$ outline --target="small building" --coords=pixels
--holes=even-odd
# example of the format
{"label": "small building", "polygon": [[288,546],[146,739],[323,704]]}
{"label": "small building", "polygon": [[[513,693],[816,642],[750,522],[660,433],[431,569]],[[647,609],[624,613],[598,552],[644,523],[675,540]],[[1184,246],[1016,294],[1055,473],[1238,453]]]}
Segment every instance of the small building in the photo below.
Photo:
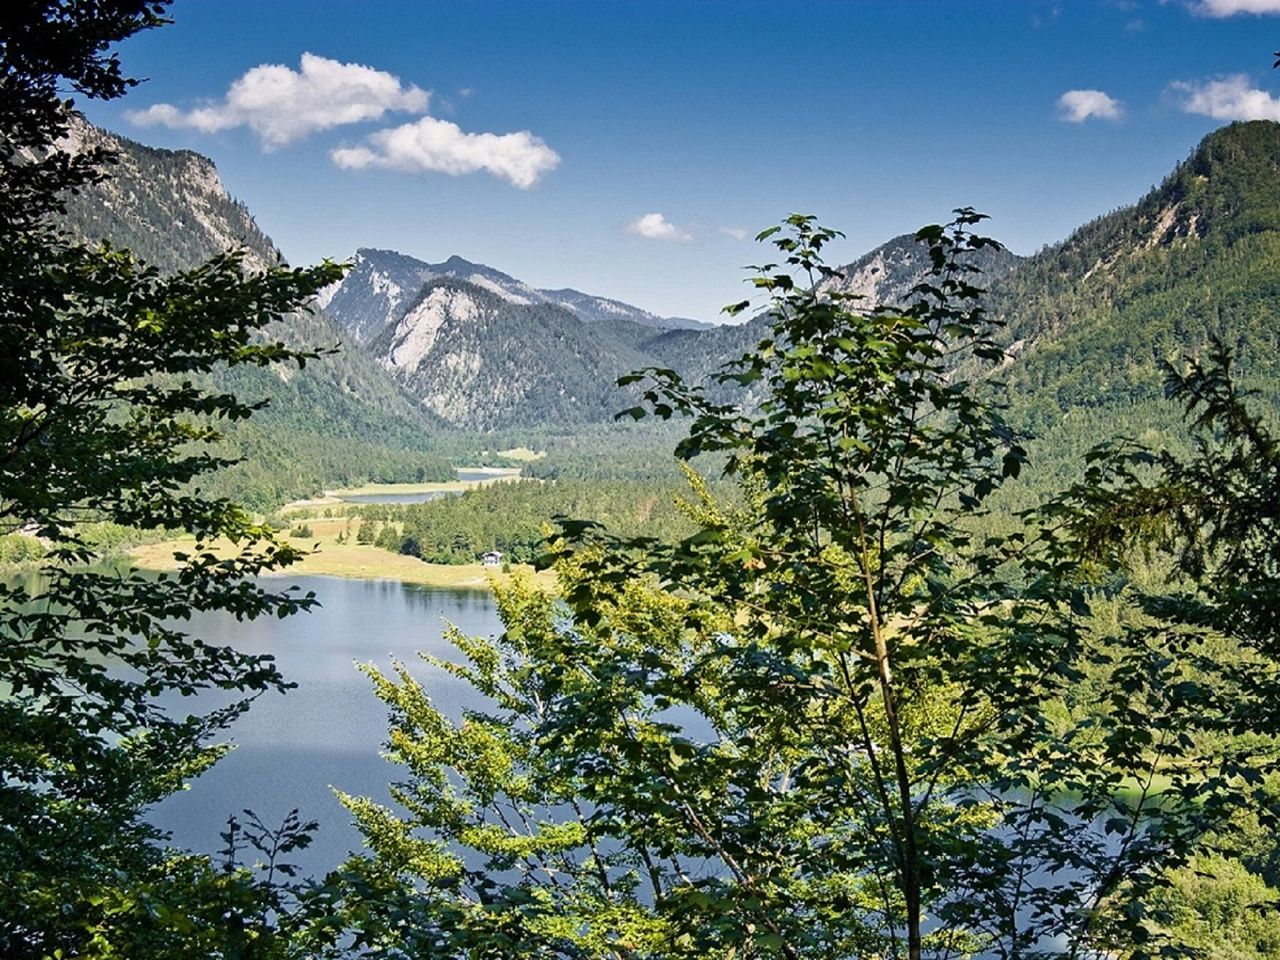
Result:
{"label": "small building", "polygon": [[483,554],[482,558],[482,562],[485,567],[498,567],[502,565],[504,555],[501,551],[493,550]]}

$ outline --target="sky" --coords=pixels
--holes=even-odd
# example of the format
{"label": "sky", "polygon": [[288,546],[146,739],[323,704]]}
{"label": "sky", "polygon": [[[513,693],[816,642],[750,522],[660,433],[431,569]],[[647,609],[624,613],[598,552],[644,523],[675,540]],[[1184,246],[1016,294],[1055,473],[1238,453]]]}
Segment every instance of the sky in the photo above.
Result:
{"label": "sky", "polygon": [[573,287],[668,315],[715,321],[722,305],[748,296],[746,265],[770,259],[753,235],[794,212],[810,213],[847,236],[828,250],[832,263],[848,262],[890,238],[946,219],[953,208],[969,205],[991,216],[985,231],[1022,255],[1062,240],[1075,226],[1140,198],[1215,128],[1236,119],[1280,119],[1280,70],[1270,69],[1280,42],[1280,0],[770,0],[364,0],[176,0],[171,25],[133,37],[120,47],[126,73],[147,80],[117,102],[79,104],[91,121],[146,144],[197,151],[215,160],[224,183],[294,264],[350,257],[359,246],[391,249],[434,262],[456,255],[498,268],[538,287]]}

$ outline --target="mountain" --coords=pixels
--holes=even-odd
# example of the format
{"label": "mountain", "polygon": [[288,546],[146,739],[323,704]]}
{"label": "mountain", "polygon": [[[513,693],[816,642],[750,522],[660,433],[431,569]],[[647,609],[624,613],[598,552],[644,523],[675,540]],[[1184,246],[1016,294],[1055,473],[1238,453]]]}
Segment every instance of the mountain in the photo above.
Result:
{"label": "mountain", "polygon": [[[868,309],[878,306],[900,306],[910,299],[911,291],[928,276],[931,266],[927,246],[910,234],[893,238],[852,262],[837,268],[834,276],[822,280],[818,285],[819,291],[852,294],[860,297],[859,306]],[[687,378],[699,380],[714,372],[727,360],[748,353],[768,333],[770,322],[767,313],[760,312],[742,324],[720,326],[703,330],[673,330],[645,341],[643,347],[659,365],[677,369]],[[968,261],[982,270],[980,285],[990,287],[1015,271],[1023,259],[1002,248],[984,248],[970,256]],[[734,398],[733,390],[716,388],[713,392],[720,400]]]}
{"label": "mountain", "polygon": [[[982,251],[974,261],[982,270],[988,312],[1003,322],[1007,359],[995,375],[1009,401],[1008,418],[1031,438],[1032,467],[1020,496],[1079,477],[1084,453],[1099,441],[1125,435],[1157,447],[1180,449],[1189,442],[1181,410],[1164,398],[1162,363],[1203,354],[1212,336],[1224,339],[1236,352],[1238,375],[1265,409],[1280,413],[1280,133],[1280,123],[1259,121],[1229,125],[1209,134],[1161,184],[1137,202],[1087,223],[1061,242],[1023,259],[1003,251]],[[901,303],[928,270],[923,248],[909,235],[892,240],[842,268],[822,288],[863,295],[865,305]],[[727,358],[750,349],[767,324],[759,315],[743,326],[696,333],[673,331],[646,343],[646,350],[689,375],[706,374]]]}
{"label": "mountain", "polygon": [[429,280],[397,319],[388,324],[366,347],[424,406],[452,424],[471,430],[517,427],[563,426],[607,419],[624,404],[614,382],[619,375],[649,362],[649,357],[564,308],[547,302],[515,303],[488,288],[447,276]]}
{"label": "mountain", "polygon": [[[321,299],[327,309],[422,405],[450,423],[469,430],[569,426],[607,420],[628,401],[612,384],[619,375],[646,366],[671,366],[696,380],[755,345],[769,323],[762,317],[743,325],[720,327],[661,318],[630,305],[570,289],[538,290],[496,269],[455,257],[434,265],[390,250],[360,249],[347,276]],[[910,236],[891,241],[850,266],[840,289],[857,289],[876,302],[890,302],[904,295],[928,273],[927,251]],[[999,251],[983,261],[1002,274],[1011,269],[1017,258]]]}
{"label": "mountain", "polygon": [[[895,237],[856,260],[837,269],[837,275],[822,281],[818,286],[820,290],[855,295],[862,298],[861,303],[869,307],[884,305],[897,306],[909,301],[912,290],[927,277],[931,269],[928,246],[911,234]],[[967,254],[965,262],[981,270],[980,286],[990,288],[1015,271],[1023,259],[1003,248],[988,247]]]}
{"label": "mountain", "polygon": [[1229,125],[1210,134],[1161,184],[1133,206],[1115,211],[1082,226],[1063,242],[1043,250],[992,288],[992,312],[1005,321],[1009,364],[1000,372],[1008,387],[1015,423],[1039,437],[1037,447],[1056,470],[1065,470],[1095,441],[1120,434],[1175,447],[1186,442],[1179,411],[1164,399],[1161,361],[1179,363],[1185,354],[1202,354],[1211,336],[1222,337],[1237,353],[1239,374],[1271,409],[1280,409],[1280,159],[1280,123],[1257,121]]}
{"label": "mountain", "polygon": [[560,428],[609,420],[627,402],[614,383],[623,373],[658,362],[660,354],[648,350],[649,343],[672,331],[710,330],[709,326],[686,320],[668,320],[628,304],[570,289],[540,290],[492,267],[455,257],[434,264],[387,250],[359,249],[348,274],[320,298],[327,312],[427,410],[465,430]]}
{"label": "mountain", "polygon": [[[632,400],[612,384],[621,373],[648,366],[671,367],[696,380],[753,347],[770,323],[763,313],[738,326],[688,327],[622,303],[572,290],[538,290],[494,268],[455,257],[435,264],[390,251],[360,249],[346,278],[319,298],[323,311],[286,320],[280,333],[295,342],[325,346],[348,340],[342,354],[298,371],[238,371],[232,385],[246,395],[271,397],[272,405],[236,443],[263,466],[274,491],[377,472],[400,477],[438,468],[440,447],[452,428],[565,434],[608,421]],[[989,311],[1004,321],[1008,359],[997,374],[1007,387],[1014,424],[1037,437],[1033,450],[1051,478],[1074,470],[1085,447],[1119,433],[1174,447],[1184,441],[1179,412],[1163,400],[1161,362],[1203,350],[1211,335],[1222,335],[1238,350],[1244,380],[1280,407],[1280,125],[1263,121],[1227,126],[1211,134],[1149,196],[1082,226],[1065,240],[1025,259],[990,249],[977,255]],[[192,153],[155,150],[85,127],[81,137],[103,137],[122,154],[113,179],[72,202],[68,223],[84,237],[109,237],[169,268],[190,264],[233,244],[245,244],[257,264],[274,262],[278,254],[244,207],[227,196],[210,161]],[[928,271],[927,255],[913,237],[903,235],[839,269],[823,288],[862,295],[866,305],[901,303]]]}
{"label": "mountain", "polygon": [[423,262],[391,251],[359,250],[351,267],[340,282],[322,291],[318,299],[320,305],[356,343],[364,343],[376,336],[390,321],[401,313],[406,301],[414,296],[423,284]]}
{"label": "mountain", "polygon": [[538,291],[551,302],[568,309],[585,321],[595,323],[605,323],[623,321],[661,330],[685,329],[690,330],[708,330],[714,325],[693,319],[680,317],[661,317],[643,309],[615,300],[584,293],[570,288]]}
{"label": "mountain", "polygon": [[553,290],[538,289],[494,268],[453,256],[440,263],[430,263],[393,251],[362,248],[357,250],[351,271],[323,299],[326,308],[358,341],[365,342],[377,336],[386,325],[398,319],[408,301],[428,283],[441,278],[450,278],[468,283],[516,306],[546,304],[560,307],[587,323],[608,325],[633,324],[657,330],[682,329],[705,329],[711,325],[683,318],[663,318],[635,306],[568,288]]}
{"label": "mountain", "polygon": [[107,167],[107,179],[69,198],[65,224],[76,237],[89,242],[108,240],[133,252],[140,258],[166,271],[189,267],[236,246],[245,249],[247,266],[260,269],[281,259],[272,242],[260,231],[246,207],[228,195],[211,160],[191,151],[155,149],[98,128],[75,115],[63,147],[72,153],[97,146],[113,151],[116,161]]}
{"label": "mountain", "polygon": [[[391,376],[363,351],[346,349],[303,367],[239,368],[219,374],[206,385],[232,391],[245,398],[267,399],[270,405],[246,423],[233,425],[227,432],[229,447],[247,460],[214,479],[212,488],[263,506],[344,482],[380,477],[452,477],[447,463],[437,452],[436,438],[447,426],[408,395]],[[232,247],[243,248],[250,269],[280,262],[280,254],[244,206],[228,195],[211,160],[192,152],[154,149],[78,121],[72,128],[70,148],[100,144],[118,155],[106,180],[69,199],[63,226],[87,243],[104,240],[131,250],[163,271],[191,267]],[[290,316],[268,328],[268,333],[300,348],[330,349],[345,339],[343,331],[322,310]]]}

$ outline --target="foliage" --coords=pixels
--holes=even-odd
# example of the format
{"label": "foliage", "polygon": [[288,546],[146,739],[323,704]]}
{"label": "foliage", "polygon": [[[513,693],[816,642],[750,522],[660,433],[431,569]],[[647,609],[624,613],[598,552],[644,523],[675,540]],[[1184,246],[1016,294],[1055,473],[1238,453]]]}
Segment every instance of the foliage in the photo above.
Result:
{"label": "foliage", "polygon": [[43,546],[36,538],[19,534],[9,534],[0,537],[0,564],[5,566],[26,564],[41,559],[45,552]]}
{"label": "foliage", "polygon": [[[296,554],[229,500],[201,497],[192,483],[228,461],[210,448],[222,423],[244,421],[258,405],[201,385],[216,368],[297,368],[316,355],[265,336],[264,327],[307,304],[319,289],[341,276],[339,267],[246,269],[244,251],[229,251],[200,266],[164,275],[120,249],[79,245],[49,226],[66,193],[94,180],[105,157],[94,149],[71,156],[58,145],[71,123],[70,105],[57,99],[64,80],[89,97],[116,97],[133,82],[123,77],[110,45],[161,20],[165,2],[44,0],[6,11],[0,34],[3,104],[0,108],[0,363],[0,533],[31,529],[46,543],[39,575],[0,582],[0,683],[0,951],[7,957],[176,955],[180,945],[208,957],[240,951],[224,935],[229,898],[262,912],[252,885],[219,873],[205,860],[166,850],[142,813],[213,763],[226,749],[209,743],[260,691],[288,687],[269,659],[190,638],[180,626],[195,611],[221,610],[240,619],[304,610],[314,598],[259,589],[250,578],[286,565]],[[199,542],[176,573],[154,577],[91,566],[102,553],[86,523],[104,530],[163,527],[194,531]],[[225,691],[231,702],[205,713],[189,713],[181,699],[209,689]],[[222,561],[203,547],[216,536],[231,539],[241,551]]]}
{"label": "foliage", "polygon": [[[1135,959],[1175,950],[1151,916],[1153,893],[1247,802],[1246,785],[1259,779],[1258,751],[1223,747],[1216,735],[1238,719],[1243,668],[1217,669],[1211,636],[1148,618],[1092,637],[1088,584],[1079,577],[1080,525],[1069,496],[1042,521],[1028,514],[1005,536],[975,534],[990,498],[1026,459],[988,389],[964,371],[1003,357],[962,254],[990,243],[967,231],[980,217],[962,210],[952,227],[922,230],[936,269],[909,309],[859,312],[846,294],[815,292],[830,232],[797,215],[775,241],[786,263],[761,267],[755,284],[771,295],[772,334],[718,377],[761,389],[758,409],[726,405],[667,369],[648,372],[640,415],[693,417],[679,455],[718,454],[743,494],[730,508],[695,486],[696,531],[676,544],[607,535],[597,523],[563,521],[552,549],[566,607],[521,584],[497,593],[506,632],[495,640],[454,636],[465,662],[434,664],[469,681],[492,705],[451,719],[432,704],[404,666],[391,677],[369,670],[393,717],[389,753],[407,772],[392,792],[402,812],[346,797],[375,855],[352,868],[380,882],[382,908],[359,916],[360,936],[392,955],[623,957],[942,957],[975,953],[1026,957],[1124,947]],[[1276,667],[1243,653],[1258,684],[1274,683]],[[1075,698],[1086,677],[1105,710]]]}
{"label": "foliage", "polygon": [[[1183,456],[1125,441],[1099,448],[1085,482],[1070,490],[1056,507],[1072,527],[1086,557],[1111,572],[1128,573],[1153,554],[1167,558],[1165,582],[1141,588],[1132,585],[1133,603],[1166,631],[1168,649],[1186,655],[1199,648],[1212,657],[1212,664],[1200,664],[1200,672],[1221,677],[1232,689],[1231,703],[1213,706],[1216,738],[1265,762],[1243,774],[1255,787],[1248,808],[1214,838],[1216,848],[1237,855],[1259,875],[1244,885],[1254,887],[1277,880],[1279,815],[1274,777],[1264,785],[1261,773],[1275,768],[1280,752],[1273,738],[1280,709],[1280,528],[1280,444],[1232,377],[1232,351],[1215,338],[1206,363],[1189,356],[1180,367],[1164,364],[1168,397],[1181,403],[1196,432],[1193,453]],[[1185,696],[1206,704],[1212,697],[1199,676],[1188,679]],[[1203,645],[1205,636],[1226,638],[1226,652]]]}
{"label": "foliage", "polygon": [[[140,870],[141,864],[120,876],[118,883],[98,891],[76,956],[121,958],[194,956],[243,960],[280,960],[301,955],[318,955],[325,947],[322,923],[312,915],[312,903],[323,902],[323,889],[295,882],[297,868],[287,860],[288,855],[308,845],[316,823],[303,823],[294,810],[277,829],[268,828],[247,810],[245,824],[232,816],[222,836],[227,845],[218,864],[206,856],[168,850]],[[251,848],[261,857],[250,863],[242,855]]]}
{"label": "foliage", "polygon": [[1196,429],[1194,455],[1184,458],[1128,441],[1105,447],[1093,453],[1094,465],[1085,483],[1074,488],[1066,497],[1067,511],[1083,544],[1095,559],[1120,567],[1138,546],[1173,552],[1175,583],[1193,591],[1143,599],[1147,607],[1162,616],[1194,627],[1210,627],[1268,658],[1280,658],[1280,459],[1280,442],[1246,401],[1232,375],[1232,354],[1225,344],[1214,339],[1207,364],[1189,356],[1182,371],[1166,363],[1167,393],[1182,405]]}
{"label": "foliage", "polygon": [[1154,892],[1149,912],[1162,919],[1162,929],[1175,941],[1185,945],[1205,960],[1265,960],[1280,955],[1280,912],[1277,908],[1276,895],[1260,878],[1236,862],[1215,857],[1197,859],[1172,874],[1169,885]]}
{"label": "foliage", "polygon": [[501,551],[513,562],[529,563],[543,552],[546,527],[557,517],[592,516],[626,537],[644,535],[671,542],[693,533],[693,525],[681,503],[680,486],[672,481],[605,479],[586,480],[560,479],[544,481],[516,481],[491,484],[464,492],[458,496],[446,496],[420,504],[364,507],[358,510],[366,525],[391,520],[369,542],[434,563],[470,564],[492,549]]}

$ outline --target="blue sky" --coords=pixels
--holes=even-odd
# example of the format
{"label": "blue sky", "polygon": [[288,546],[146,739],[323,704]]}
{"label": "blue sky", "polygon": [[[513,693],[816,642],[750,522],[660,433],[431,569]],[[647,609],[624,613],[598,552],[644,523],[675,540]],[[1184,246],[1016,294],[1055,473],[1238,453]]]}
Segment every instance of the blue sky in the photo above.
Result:
{"label": "blue sky", "polygon": [[119,102],[83,105],[91,120],[151,145],[194,149],[215,159],[226,185],[295,263],[349,256],[358,245],[389,248],[434,261],[456,253],[544,287],[572,286],[664,313],[714,320],[721,305],[744,296],[742,267],[767,255],[748,236],[798,210],[848,234],[830,255],[840,263],[967,204],[992,215],[988,232],[1022,254],[1064,238],[1075,225],[1139,198],[1206,134],[1229,119],[1280,118],[1280,72],[1269,69],[1280,40],[1280,0],[920,0],[916,2],[760,2],[389,0],[176,0],[173,25],[133,38],[121,50],[128,72],[149,80]]}

